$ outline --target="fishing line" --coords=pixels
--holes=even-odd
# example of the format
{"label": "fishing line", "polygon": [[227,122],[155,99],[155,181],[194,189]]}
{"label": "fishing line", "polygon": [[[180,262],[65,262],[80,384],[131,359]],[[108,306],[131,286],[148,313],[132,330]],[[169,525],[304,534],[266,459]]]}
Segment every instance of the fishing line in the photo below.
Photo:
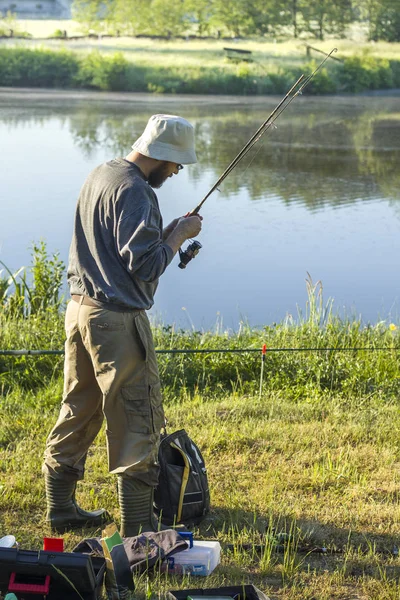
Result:
{"label": "fishing line", "polygon": [[303,73],[290,89],[285,96],[278,104],[269,116],[267,120],[263,123],[238,154],[232,161],[206,195],[196,207],[190,213],[190,215],[198,214],[201,207],[208,198],[236,166],[240,161],[247,149],[253,145],[256,138],[262,131],[280,108],[288,99],[292,93],[304,78]]}
{"label": "fishing line", "polygon": [[337,51],[337,48],[333,48],[331,51],[311,73],[306,78],[303,73],[275,108],[263,124],[259,128],[229,165],[214,185],[202,200],[190,214],[191,215],[197,214],[204,203],[208,198],[252,148],[259,140],[272,126],[276,127],[275,122],[286,108],[290,105],[297,96],[302,94],[304,89],[323,66],[333,53]]}
{"label": "fishing line", "polygon": [[[283,112],[298,95],[302,95],[303,90],[322,67],[327,60],[331,57],[332,53],[338,50],[334,48],[309,76],[308,75],[297,91],[292,96],[287,99],[286,103],[277,112],[275,116],[272,120],[269,120],[263,132],[261,132],[251,145],[243,154],[240,160],[244,158],[262,136],[267,134],[270,130],[276,130],[278,127],[275,122]],[[264,146],[265,140],[261,142],[253,156],[244,170],[244,174],[245,174],[261,150]],[[300,81],[299,79],[291,89],[292,91]],[[234,168],[233,166],[229,173]]]}
{"label": "fishing line", "polygon": [[[263,124],[259,128],[233,160],[210,190],[197,206],[191,211],[187,213],[186,217],[197,215],[205,202],[208,198],[215,190],[219,190],[219,186],[258,141],[272,126],[276,127],[275,121],[279,116],[303,90],[325,63],[337,49],[335,47],[316,68],[306,79],[303,73],[275,108]],[[180,247],[178,251],[180,260],[178,267],[184,269],[191,260],[196,257],[203,245],[197,239],[190,242],[185,251]]]}

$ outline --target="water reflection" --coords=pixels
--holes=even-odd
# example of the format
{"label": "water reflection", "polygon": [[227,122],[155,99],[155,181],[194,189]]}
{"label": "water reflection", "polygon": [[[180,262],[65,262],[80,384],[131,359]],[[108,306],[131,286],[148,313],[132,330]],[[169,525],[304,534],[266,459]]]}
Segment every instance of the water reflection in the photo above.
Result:
{"label": "water reflection", "polygon": [[[267,195],[279,196],[287,204],[300,203],[312,211],[327,206],[335,207],[361,200],[367,201],[379,197],[396,204],[399,199],[400,169],[400,115],[395,98],[365,98],[356,99],[344,98],[320,99],[302,98],[279,118],[277,130],[271,130],[228,178],[221,189],[222,196],[228,197],[245,190],[253,201]],[[30,123],[45,126],[49,116],[57,118],[64,127],[68,127],[75,145],[88,157],[101,146],[108,149],[111,155],[124,155],[142,131],[150,112],[156,112],[159,106],[125,103],[47,103],[43,106],[38,101],[26,111],[3,110],[0,120],[14,127],[21,127]],[[243,102],[238,109],[228,108],[220,98],[217,104],[173,104],[173,111],[183,114],[195,124],[199,163],[191,168],[191,177],[198,182],[206,169],[216,179],[263,121],[273,107],[275,100],[269,98],[262,101]]]}

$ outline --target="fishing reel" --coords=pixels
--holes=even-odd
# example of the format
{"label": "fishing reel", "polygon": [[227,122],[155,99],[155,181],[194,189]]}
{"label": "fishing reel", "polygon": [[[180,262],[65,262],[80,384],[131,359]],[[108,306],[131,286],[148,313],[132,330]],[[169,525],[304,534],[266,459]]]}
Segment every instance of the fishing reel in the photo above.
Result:
{"label": "fishing reel", "polygon": [[180,247],[179,252],[180,262],[178,266],[182,269],[185,269],[187,264],[198,254],[202,246],[197,240],[193,240],[184,252]]}

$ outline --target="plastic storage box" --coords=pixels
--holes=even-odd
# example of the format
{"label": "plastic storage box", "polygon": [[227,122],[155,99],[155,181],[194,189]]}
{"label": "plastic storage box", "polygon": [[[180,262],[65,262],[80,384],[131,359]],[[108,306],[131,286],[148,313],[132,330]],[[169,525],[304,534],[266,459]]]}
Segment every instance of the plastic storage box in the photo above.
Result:
{"label": "plastic storage box", "polygon": [[170,590],[167,595],[166,600],[187,600],[187,596],[194,597],[230,597],[234,600],[271,600],[266,595],[253,585],[247,584],[248,585],[233,586],[214,588],[188,589],[184,590]]}
{"label": "plastic storage box", "polygon": [[199,541],[195,540],[192,547],[177,553],[167,559],[162,565],[161,570],[173,574],[189,574],[203,576],[209,575],[216,567],[220,561],[220,556],[221,548],[219,542],[213,541]]}

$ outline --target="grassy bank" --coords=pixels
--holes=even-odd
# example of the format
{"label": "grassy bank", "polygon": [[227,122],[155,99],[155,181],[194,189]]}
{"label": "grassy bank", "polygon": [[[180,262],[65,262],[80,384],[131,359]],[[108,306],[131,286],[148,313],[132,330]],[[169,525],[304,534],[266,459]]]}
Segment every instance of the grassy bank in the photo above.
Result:
{"label": "grassy bank", "polygon": [[[101,52],[88,44],[75,46],[75,51],[66,46],[59,48],[46,48],[29,45],[17,46],[3,45],[0,49],[0,84],[6,86],[77,88],[138,92],[208,94],[280,94],[287,89],[301,73],[309,74],[320,60],[319,56],[314,60],[306,59],[305,54],[292,45],[285,49],[248,43],[240,46],[253,47],[254,61],[249,63],[245,62],[234,63],[224,57],[221,43],[208,44],[206,50],[204,42],[184,46],[184,42],[169,43],[141,41],[135,46],[122,46],[118,40],[113,46],[109,44],[101,47]],[[400,88],[400,62],[393,57],[372,55],[372,53],[356,54],[344,48],[342,54],[343,62],[331,61],[315,78],[308,87],[308,92],[316,94],[344,92],[360,92],[368,90]]]}
{"label": "grassy bank", "polygon": [[[276,600],[326,600],[331,599],[398,600],[400,565],[397,548],[400,532],[399,493],[400,447],[399,443],[400,341],[398,325],[383,322],[372,325],[338,319],[331,311],[331,302],[324,302],[319,285],[308,281],[308,303],[297,319],[259,329],[241,326],[237,332],[220,331],[191,332],[155,325],[154,336],[157,349],[260,349],[265,342],[268,349],[260,394],[260,353],[159,354],[159,359],[169,430],[185,427],[204,452],[211,486],[212,511],[195,533],[198,538],[219,540],[222,546],[222,563],[209,578],[182,578],[151,572],[136,579],[138,599],[161,598],[168,589],[253,583]],[[0,534],[14,534],[23,548],[41,548],[43,536],[50,533],[44,519],[44,491],[40,468],[45,439],[56,418],[62,393],[62,356],[0,356],[0,470]],[[0,350],[63,348],[63,303],[58,295],[63,267],[56,255],[49,256],[43,243],[34,247],[32,268],[15,273],[0,272]],[[108,474],[104,430],[89,453],[85,480],[78,485],[78,501],[86,508],[105,506],[119,523],[115,478]],[[64,535],[67,551],[83,538],[98,535],[99,531],[77,530]]]}
{"label": "grassy bank", "polygon": [[[211,486],[212,512],[195,532],[198,538],[219,540],[223,548],[222,563],[210,578],[192,580],[150,573],[137,579],[138,598],[161,597],[170,589],[252,582],[273,598],[291,600],[343,598],[381,600],[399,598],[400,563],[395,551],[400,533],[399,494],[399,339],[396,331],[383,324],[364,329],[360,326],[330,322],[324,327],[310,319],[296,325],[285,324],[260,331],[245,330],[237,334],[213,333],[186,333],[164,328],[154,330],[158,348],[257,347],[266,340],[269,348],[281,347],[373,345],[397,349],[377,352],[353,352],[267,353],[262,393],[259,397],[260,355],[160,355],[166,409],[170,430],[185,427],[204,451]],[[3,393],[0,402],[0,464],[3,479],[0,490],[0,533],[14,534],[24,548],[41,548],[42,537],[49,532],[44,520],[44,494],[40,465],[45,439],[56,417],[62,392],[62,361],[60,357],[2,359]],[[85,481],[79,485],[78,498],[84,508],[106,506],[119,523],[119,514],[114,477],[108,474],[104,430],[89,454]],[[48,314],[23,320],[2,317],[0,347],[58,347],[62,340],[61,318]],[[82,538],[99,532],[79,529],[64,536],[67,549],[71,549]],[[280,543],[282,532],[290,535],[290,542]],[[324,554],[310,552],[317,547],[326,547]]]}

